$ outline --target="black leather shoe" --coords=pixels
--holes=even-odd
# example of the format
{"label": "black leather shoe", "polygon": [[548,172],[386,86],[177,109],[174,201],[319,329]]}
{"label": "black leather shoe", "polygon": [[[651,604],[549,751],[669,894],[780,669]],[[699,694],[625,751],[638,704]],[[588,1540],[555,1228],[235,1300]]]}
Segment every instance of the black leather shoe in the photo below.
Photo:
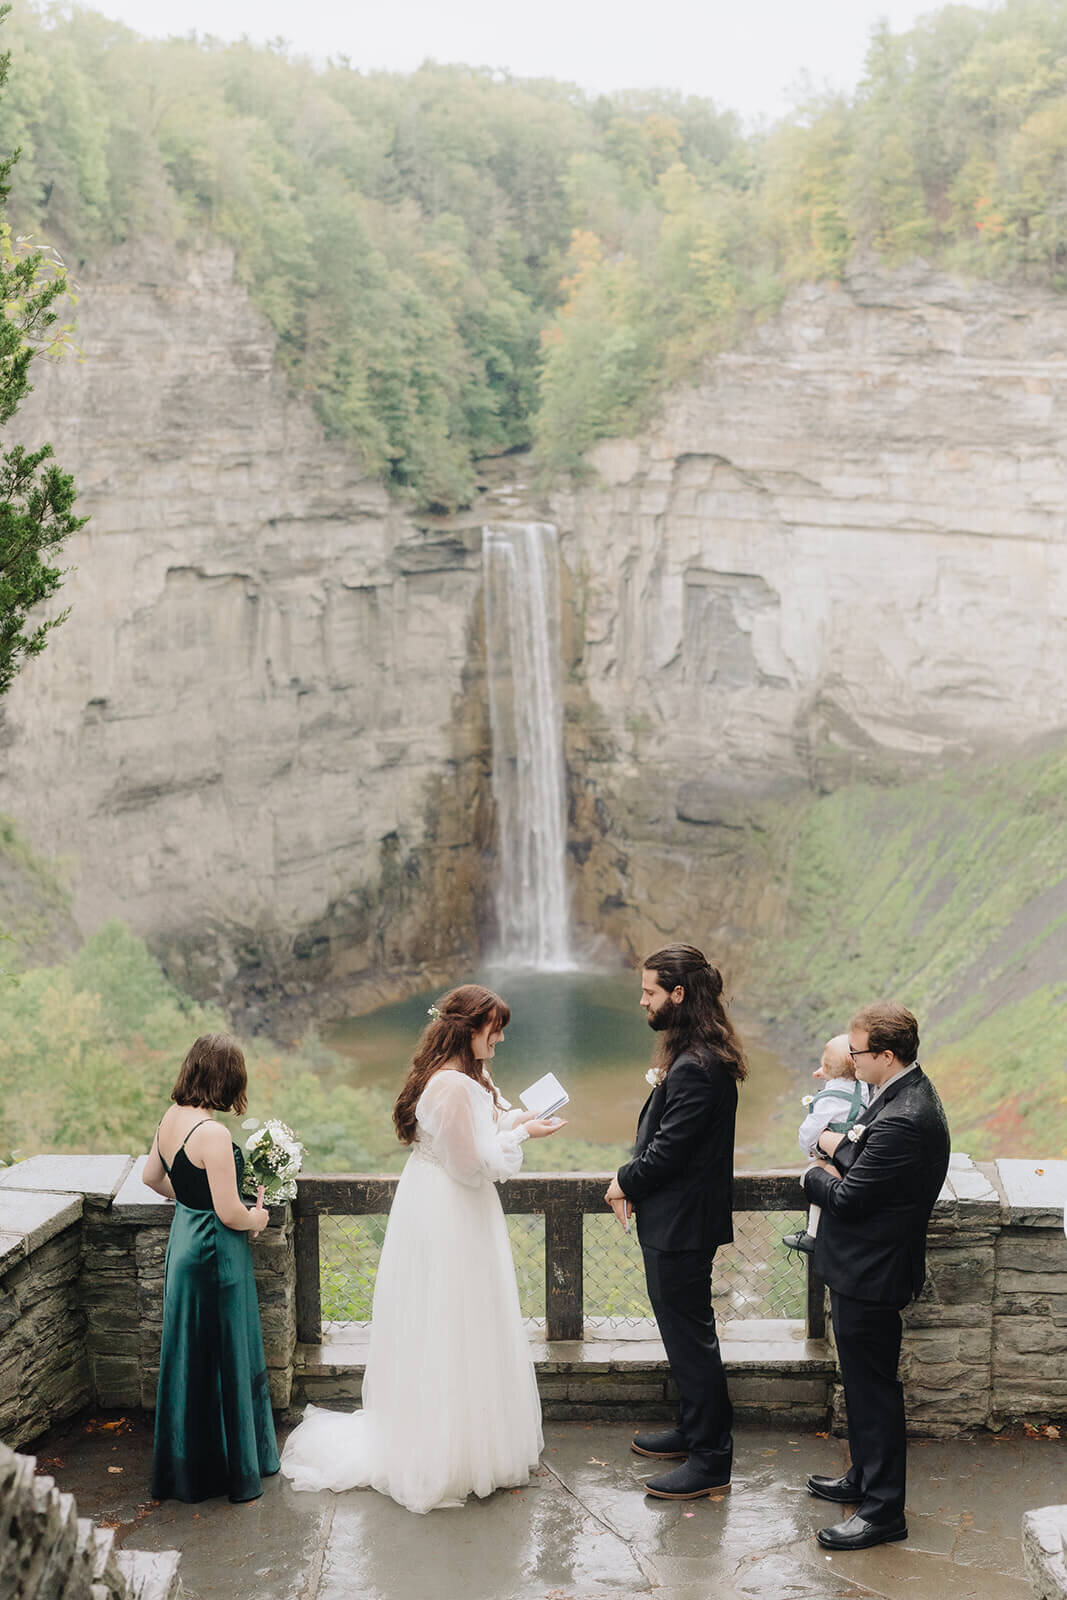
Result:
{"label": "black leather shoe", "polygon": [[689,1451],[684,1437],[677,1428],[658,1433],[638,1433],[633,1438],[631,1446],[632,1451],[642,1456],[663,1459],[683,1459],[688,1457]]}
{"label": "black leather shoe", "polygon": [[817,1530],[816,1537],[819,1543],[826,1548],[845,1551],[865,1549],[882,1543],[906,1539],[909,1533],[903,1515],[886,1524],[874,1524],[855,1513],[845,1521]]}
{"label": "black leather shoe", "polygon": [[782,1236],[782,1242],[791,1250],[813,1255],[815,1250],[815,1240],[813,1236],[805,1231],[799,1231]]}
{"label": "black leather shoe", "polygon": [[862,1498],[861,1490],[848,1477],[832,1478],[813,1474],[806,1480],[809,1493],[820,1498],[837,1503],[850,1504],[858,1504]]}
{"label": "black leather shoe", "polygon": [[646,1481],[645,1490],[646,1494],[654,1497],[675,1500],[689,1500],[728,1491],[730,1487],[729,1474],[724,1478],[720,1475],[711,1476],[690,1462],[660,1476]]}

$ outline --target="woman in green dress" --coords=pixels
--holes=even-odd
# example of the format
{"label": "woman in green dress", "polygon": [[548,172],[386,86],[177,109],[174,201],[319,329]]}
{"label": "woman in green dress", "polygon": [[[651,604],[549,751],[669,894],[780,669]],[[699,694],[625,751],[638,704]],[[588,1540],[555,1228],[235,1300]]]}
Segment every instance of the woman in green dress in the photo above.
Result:
{"label": "woman in green dress", "polygon": [[259,1205],[249,1209],[239,1198],[244,1156],[214,1116],[215,1111],[242,1113],[246,1106],[247,1073],[241,1048],[225,1034],[207,1034],[197,1039],[187,1054],[144,1167],[143,1182],[176,1203],[166,1255],[161,1353],[156,1412],[151,1496],[193,1502],[227,1494],[232,1502],[250,1501],[262,1494],[262,1477],[277,1472],[279,1467],[249,1237],[254,1238],[268,1225],[268,1212]]}

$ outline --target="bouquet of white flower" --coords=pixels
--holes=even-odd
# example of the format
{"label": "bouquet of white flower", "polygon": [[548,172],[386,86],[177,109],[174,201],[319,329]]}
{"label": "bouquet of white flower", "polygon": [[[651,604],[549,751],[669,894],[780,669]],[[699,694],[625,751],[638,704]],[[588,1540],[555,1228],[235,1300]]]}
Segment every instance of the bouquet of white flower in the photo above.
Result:
{"label": "bouquet of white flower", "polygon": [[296,1179],[302,1165],[304,1147],[290,1128],[278,1119],[269,1119],[261,1125],[254,1119],[248,1119],[242,1126],[253,1130],[245,1144],[246,1160],[243,1182],[244,1193],[253,1199],[259,1187],[263,1186],[265,1206],[276,1205],[295,1198],[297,1192]]}

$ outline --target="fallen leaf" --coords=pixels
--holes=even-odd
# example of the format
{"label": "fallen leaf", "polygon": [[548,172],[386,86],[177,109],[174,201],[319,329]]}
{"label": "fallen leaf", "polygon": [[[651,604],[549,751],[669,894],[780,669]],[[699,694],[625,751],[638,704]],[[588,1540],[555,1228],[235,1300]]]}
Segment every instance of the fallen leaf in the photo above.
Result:
{"label": "fallen leaf", "polygon": [[1051,1439],[1056,1439],[1060,1438],[1061,1434],[1060,1428],[1050,1423],[1046,1428],[1046,1436]]}
{"label": "fallen leaf", "polygon": [[1035,1171],[1035,1175],[1042,1176],[1044,1175],[1044,1169],[1038,1168]]}
{"label": "fallen leaf", "polygon": [[711,1495],[709,1498],[715,1503],[721,1503],[725,1496],[721,1495]]}
{"label": "fallen leaf", "polygon": [[604,1465],[608,1465],[608,1463],[597,1458],[589,1458],[587,1464]]}
{"label": "fallen leaf", "polygon": [[684,1517],[689,1518],[693,1517],[696,1514],[692,1511],[683,1513]]}
{"label": "fallen leaf", "polygon": [[120,1466],[111,1465],[107,1467],[108,1474],[121,1474],[124,1469]]}
{"label": "fallen leaf", "polygon": [[827,1431],[817,1431],[815,1436],[819,1438],[825,1439],[830,1437],[829,1432]]}

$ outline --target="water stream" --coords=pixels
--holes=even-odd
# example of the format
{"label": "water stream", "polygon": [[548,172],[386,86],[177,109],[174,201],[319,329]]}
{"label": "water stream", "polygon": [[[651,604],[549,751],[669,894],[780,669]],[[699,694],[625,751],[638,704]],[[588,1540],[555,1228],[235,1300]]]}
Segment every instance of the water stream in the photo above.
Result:
{"label": "water stream", "polygon": [[516,523],[483,529],[484,598],[492,753],[492,785],[498,825],[498,859],[496,902],[500,961],[511,969],[561,971],[572,965],[566,868],[566,793],[560,684],[560,610],[557,529],[545,523]]}

